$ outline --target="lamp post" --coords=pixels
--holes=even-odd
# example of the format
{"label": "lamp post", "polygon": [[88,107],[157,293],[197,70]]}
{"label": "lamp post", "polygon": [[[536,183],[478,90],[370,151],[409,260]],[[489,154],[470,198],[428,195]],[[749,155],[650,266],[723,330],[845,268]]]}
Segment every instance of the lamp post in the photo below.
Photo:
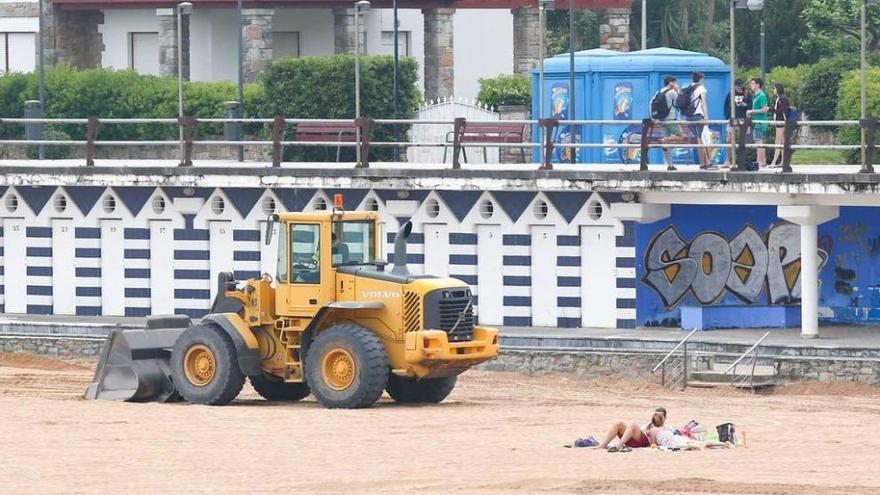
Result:
{"label": "lamp post", "polygon": [[[569,0],[569,34],[570,56],[569,85],[569,98],[570,102],[569,109],[569,119],[576,120],[576,112],[575,75],[575,50],[576,40],[575,17],[575,0]],[[570,139],[572,143],[576,142],[577,134],[575,125],[570,127]],[[575,148],[572,148],[569,156],[572,164],[576,163],[577,159],[577,153]]]}
{"label": "lamp post", "polygon": [[[39,66],[38,85],[38,97],[40,104],[40,116],[42,119],[45,115],[45,80],[44,73],[45,67],[44,42],[45,38],[44,29],[44,0],[39,0],[39,16],[38,20],[39,40],[39,57],[38,62]],[[38,145],[38,158],[41,160],[45,159],[45,148],[43,144]],[[40,139],[43,140],[43,127],[40,123]]]}
{"label": "lamp post", "polygon": [[746,3],[746,7],[749,11],[756,12],[760,12],[760,76],[763,81],[766,76],[765,44],[766,36],[766,29],[764,5],[764,0],[748,0]]}
{"label": "lamp post", "polygon": [[[736,5],[734,1],[730,1],[729,18],[730,29],[729,34],[729,53],[730,67],[729,90],[729,110],[731,119],[735,119],[736,115],[736,107],[734,95],[735,91],[736,58],[735,43],[735,13]],[[734,139],[730,139],[731,143],[729,152],[730,162],[736,171],[739,169],[736,159],[736,147],[733,145]],[[734,135],[729,132],[728,135]]]}
{"label": "lamp post", "polygon": [[[238,100],[239,104],[238,111],[238,117],[243,117],[244,98],[243,89],[243,61],[244,57],[243,50],[243,27],[242,0],[237,0],[237,24],[238,56]],[[237,146],[238,161],[242,163],[244,156],[244,149],[241,145]]]}
{"label": "lamp post", "polygon": [[[178,116],[180,120],[184,117],[183,95],[183,48],[182,50],[183,41],[182,16],[192,14],[192,4],[188,2],[184,2],[176,5],[177,13],[177,59],[178,81]],[[181,163],[185,162],[184,130],[183,125],[179,123],[179,147]]]}
{"label": "lamp post", "polygon": [[641,49],[643,50],[647,49],[647,0],[642,0],[641,13]]}
{"label": "lamp post", "polygon": [[[539,0],[539,23],[540,27],[539,32],[539,92],[538,119],[544,118],[545,93],[544,82],[545,35],[546,27],[545,10],[554,10],[554,0]],[[544,154],[545,152],[543,144],[546,138],[544,135],[546,129],[542,126],[539,126],[540,130],[539,134],[540,142],[539,151],[540,162],[544,164]]]}
{"label": "lamp post", "polygon": [[[399,59],[399,25],[397,0],[393,0],[392,4],[393,14],[393,40],[394,44],[393,53],[393,118],[398,119],[399,101],[399,85],[398,81]],[[395,124],[394,129],[394,140],[400,142],[399,126]],[[400,162],[400,147],[394,146],[396,161]]]}
{"label": "lamp post", "polygon": [[[861,2],[860,23],[860,119],[867,119],[866,75],[867,70],[866,47],[866,36],[867,6],[876,4],[878,0],[864,0]],[[866,140],[865,127],[861,126],[861,162],[865,167],[866,157]]]}
{"label": "lamp post", "polygon": [[[355,34],[355,115],[356,119],[361,117],[360,100],[360,48],[361,44],[360,27],[360,16],[361,12],[368,12],[370,7],[370,2],[367,0],[359,0],[355,5],[355,18],[354,20]],[[361,156],[360,143],[361,139],[360,126],[356,126],[356,160],[359,165],[361,162]]]}

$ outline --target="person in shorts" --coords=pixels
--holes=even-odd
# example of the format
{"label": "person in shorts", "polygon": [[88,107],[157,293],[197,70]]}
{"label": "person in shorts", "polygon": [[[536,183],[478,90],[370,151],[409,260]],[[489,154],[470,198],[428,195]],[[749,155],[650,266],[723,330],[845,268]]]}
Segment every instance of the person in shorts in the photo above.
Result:
{"label": "person in shorts", "polygon": [[[677,117],[674,104],[678,94],[677,79],[671,75],[664,76],[664,87],[660,91],[665,97],[669,111],[665,117],[659,119],[662,136],[659,142],[663,144],[683,142],[683,131],[681,127],[677,122]],[[670,149],[664,147],[662,149],[667,165],[667,170],[673,171],[677,169],[673,166]]]}
{"label": "person in shorts", "polygon": [[[768,127],[766,123],[769,109],[768,99],[764,91],[764,81],[760,77],[751,79],[750,83],[753,95],[752,104],[752,109],[747,111],[747,116],[750,116],[753,122],[753,140],[756,145],[760,145],[764,144]],[[762,145],[757,149],[757,160],[759,168],[767,166],[766,149]]]}
{"label": "person in shorts", "polygon": [[[692,77],[693,84],[697,87],[691,92],[690,107],[694,109],[693,114],[685,118],[689,121],[706,121],[709,114],[708,109],[707,90],[704,84],[704,75],[700,72],[693,72]],[[706,148],[697,148],[697,152],[699,159],[701,169],[708,169],[711,165],[709,157],[709,150]],[[691,125],[695,138],[695,144],[705,144],[703,140],[703,132],[706,124],[696,123]]]}
{"label": "person in shorts", "polygon": [[[621,421],[614,423],[603,441],[596,446],[597,449],[606,449],[610,452],[625,452],[635,448],[646,448],[656,443],[656,435],[654,432],[665,424],[667,414],[666,409],[662,407],[657,407],[652,415],[651,422],[643,427],[635,423],[628,425]],[[620,438],[616,445],[609,445],[616,438]]]}

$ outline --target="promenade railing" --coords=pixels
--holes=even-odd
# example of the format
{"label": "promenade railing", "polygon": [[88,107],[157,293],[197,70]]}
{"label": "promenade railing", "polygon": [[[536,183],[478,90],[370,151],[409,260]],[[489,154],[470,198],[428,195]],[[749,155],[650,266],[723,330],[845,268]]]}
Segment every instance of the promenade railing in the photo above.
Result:
{"label": "promenade railing", "polygon": [[[0,145],[69,146],[74,145],[85,146],[86,166],[95,165],[95,148],[100,147],[143,146],[171,146],[180,148],[179,166],[192,166],[193,146],[271,146],[272,166],[281,166],[285,147],[306,147],[360,148],[358,167],[370,167],[370,148],[452,147],[451,169],[461,168],[462,151],[466,148],[538,149],[540,169],[552,170],[554,152],[563,149],[639,149],[639,171],[648,171],[650,149],[726,149],[732,159],[734,173],[749,170],[746,158],[750,149],[782,150],[781,173],[791,172],[792,155],[798,150],[810,149],[825,150],[860,151],[861,173],[874,173],[878,119],[820,121],[753,121],[749,119],[686,121],[622,120],[560,120],[556,119],[475,121],[458,118],[451,120],[375,119],[367,117],[352,119],[301,119],[278,116],[274,118],[203,118],[190,116],[181,118],[0,118],[0,126],[23,124],[25,139],[0,139]],[[378,126],[409,126],[416,125],[452,126],[452,142],[373,141]],[[579,130],[593,126],[638,126],[641,132],[637,142],[578,142],[556,142],[555,136],[561,126],[567,126],[571,135],[580,136]],[[101,127],[111,125],[141,125],[174,126],[183,130],[182,139],[154,140],[104,140],[99,137]],[[463,140],[468,125],[527,125],[538,138],[528,142],[476,142],[472,139]],[[838,128],[858,128],[864,135],[863,144],[798,144],[799,131],[806,127]],[[348,140],[333,139],[319,140],[284,139],[296,125],[304,124],[343,125],[360,130],[359,138]],[[732,135],[731,143],[704,144],[694,136],[673,141],[668,138],[658,138],[663,126],[676,125],[688,129],[697,124],[722,127],[722,135]],[[197,129],[200,124],[224,124],[224,136],[241,136],[243,126],[265,126],[271,139],[197,139]],[[43,126],[48,125],[81,125],[86,127],[85,140],[62,140],[41,138]],[[751,142],[750,133],[756,124],[771,126],[784,135],[781,144]]]}

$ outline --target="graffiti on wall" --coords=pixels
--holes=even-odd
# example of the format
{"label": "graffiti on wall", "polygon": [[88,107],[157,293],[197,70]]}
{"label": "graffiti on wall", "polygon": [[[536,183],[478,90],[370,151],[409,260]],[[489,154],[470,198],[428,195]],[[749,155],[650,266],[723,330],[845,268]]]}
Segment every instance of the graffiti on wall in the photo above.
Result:
{"label": "graffiti on wall", "polygon": [[[704,305],[716,303],[728,292],[746,304],[758,303],[762,293],[766,291],[766,301],[771,304],[785,304],[799,302],[801,293],[800,288],[801,254],[799,226],[788,223],[780,223],[769,228],[763,237],[753,226],[747,226],[731,238],[717,232],[702,232],[687,243],[672,225],[651,238],[645,253],[646,274],[641,280],[656,292],[668,309],[678,305],[687,294],[692,294],[696,301]],[[819,267],[824,266],[828,257],[827,253],[820,249]]]}

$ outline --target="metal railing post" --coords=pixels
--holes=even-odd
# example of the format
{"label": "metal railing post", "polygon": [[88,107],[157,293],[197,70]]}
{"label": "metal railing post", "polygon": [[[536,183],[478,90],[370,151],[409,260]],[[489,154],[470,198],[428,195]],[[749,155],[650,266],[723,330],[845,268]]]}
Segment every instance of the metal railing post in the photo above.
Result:
{"label": "metal railing post", "polygon": [[94,162],[95,142],[99,121],[97,117],[89,117],[87,125],[87,133],[86,156],[86,166],[94,166]]}
{"label": "metal railing post", "polygon": [[466,127],[466,118],[459,117],[454,119],[453,140],[453,146],[452,169],[461,169],[460,156],[462,149],[461,141]]}
{"label": "metal railing post", "polygon": [[359,142],[356,143],[360,150],[359,157],[360,159],[356,165],[357,168],[369,168],[369,157],[370,139],[374,121],[374,119],[370,117],[359,117],[354,120],[356,126],[359,131]]}
{"label": "metal railing post", "polygon": [[795,133],[799,126],[797,121],[788,119],[785,123],[783,130],[784,136],[782,159],[782,173],[788,173],[792,172],[791,162],[793,151],[792,147]]}
{"label": "metal railing post", "polygon": [[[242,141],[242,122],[224,122],[224,139],[228,141]],[[224,102],[225,118],[230,119],[241,119],[241,103],[237,101],[228,101]],[[239,162],[243,162],[244,158],[244,149],[243,145],[236,145],[237,153]]]}
{"label": "metal railing post", "polygon": [[[38,141],[44,139],[44,125],[42,122],[36,123],[29,122],[25,124],[25,139],[31,141]],[[39,119],[43,118],[43,107],[41,101],[37,100],[25,100],[24,117],[27,118]],[[45,155],[45,146],[42,144],[38,144],[38,155],[39,159],[43,159]]]}
{"label": "metal railing post", "polygon": [[665,361],[664,361],[661,366],[661,386],[665,387],[666,383],[666,366]]}
{"label": "metal railing post", "polygon": [[862,130],[864,137],[863,154],[864,158],[864,162],[859,173],[874,173],[873,163],[875,150],[876,136],[876,132],[878,125],[878,120],[871,118],[859,119],[859,125]]}
{"label": "metal railing post", "polygon": [[559,126],[559,119],[549,118],[539,119],[539,124],[544,130],[544,141],[543,146],[544,150],[543,157],[543,162],[539,168],[541,170],[552,170],[552,156],[554,148],[553,138],[555,129]]}
{"label": "metal railing post", "polygon": [[683,347],[683,371],[682,390],[686,389],[687,385],[688,377],[688,363],[687,342]]}
{"label": "metal railing post", "polygon": [[746,146],[748,138],[748,131],[752,125],[752,120],[750,116],[747,116],[739,125],[737,131],[739,139],[736,155],[736,164],[733,170],[736,171],[747,171],[746,165],[747,157],[747,150]]}
{"label": "metal railing post", "polygon": [[284,133],[285,123],[285,118],[281,115],[276,115],[273,122],[272,129],[272,143],[273,148],[272,153],[273,163],[273,167],[280,167],[282,160],[282,141]]}
{"label": "metal railing post", "polygon": [[179,118],[179,126],[181,126],[183,133],[182,150],[183,154],[180,158],[179,166],[192,166],[193,144],[197,122],[197,118],[190,116],[186,116]]}
{"label": "metal railing post", "polygon": [[640,159],[640,171],[648,171],[648,157],[650,148],[649,143],[654,123],[653,119],[647,118],[642,120]]}

